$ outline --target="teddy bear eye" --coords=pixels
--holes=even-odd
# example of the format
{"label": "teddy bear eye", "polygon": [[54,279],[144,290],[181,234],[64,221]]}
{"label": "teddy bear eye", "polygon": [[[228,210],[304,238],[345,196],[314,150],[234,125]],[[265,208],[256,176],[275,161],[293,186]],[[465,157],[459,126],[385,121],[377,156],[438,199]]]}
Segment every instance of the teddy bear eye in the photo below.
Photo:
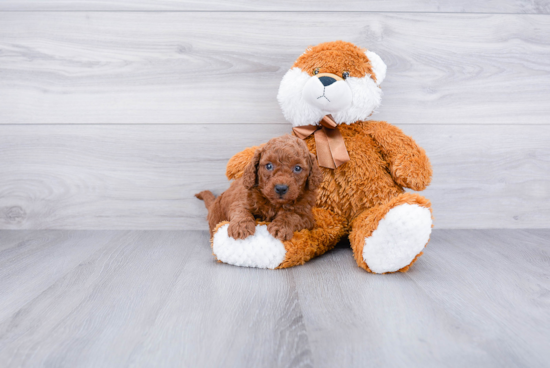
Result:
{"label": "teddy bear eye", "polygon": [[344,80],[348,78],[350,74],[348,71],[344,71],[346,72],[343,72],[342,77]]}
{"label": "teddy bear eye", "polygon": [[313,72],[315,76],[316,75],[319,73],[319,68],[315,68]]}
{"label": "teddy bear eye", "polygon": [[297,165],[294,167],[294,172],[296,173],[300,173],[302,170],[301,166]]}
{"label": "teddy bear eye", "polygon": [[267,163],[265,166],[266,169],[270,171],[273,170],[273,166],[272,163]]}

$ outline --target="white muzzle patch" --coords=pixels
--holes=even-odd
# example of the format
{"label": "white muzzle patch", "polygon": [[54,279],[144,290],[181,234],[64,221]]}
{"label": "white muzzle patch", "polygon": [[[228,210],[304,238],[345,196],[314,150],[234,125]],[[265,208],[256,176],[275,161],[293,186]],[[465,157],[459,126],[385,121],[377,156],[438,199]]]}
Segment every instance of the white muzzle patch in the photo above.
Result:
{"label": "white muzzle patch", "polygon": [[286,73],[280,85],[277,97],[285,117],[293,126],[316,125],[326,114],[331,114],[337,123],[350,124],[360,120],[366,120],[381,103],[382,91],[369,75],[361,78],[349,77],[345,80],[339,80],[325,87],[317,76],[311,76],[295,66]]}
{"label": "white muzzle patch", "polygon": [[312,76],[306,83],[302,91],[302,97],[304,101],[324,112],[329,113],[336,113],[340,111],[348,109],[351,105],[352,101],[352,92],[346,81],[336,81],[329,85],[325,86],[317,76]]}

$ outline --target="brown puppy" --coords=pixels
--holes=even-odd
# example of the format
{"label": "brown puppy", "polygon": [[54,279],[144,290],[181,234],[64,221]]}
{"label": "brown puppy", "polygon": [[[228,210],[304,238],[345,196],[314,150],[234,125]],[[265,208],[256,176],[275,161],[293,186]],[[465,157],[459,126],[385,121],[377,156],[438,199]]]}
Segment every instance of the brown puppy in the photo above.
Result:
{"label": "brown puppy", "polygon": [[263,221],[272,221],[268,226],[268,231],[275,237],[281,240],[290,240],[294,232],[303,229],[311,229],[314,225],[312,209],[316,201],[317,189],[322,181],[322,175],[314,155],[310,153],[305,143],[296,137],[287,135],[280,137],[274,138],[257,150],[251,162],[246,168],[242,177],[235,180],[228,189],[217,198],[209,191],[202,191],[194,196],[205,201],[205,205],[208,210],[208,219],[211,235],[216,225],[223,221],[229,221],[228,235],[235,239],[243,239],[255,233],[256,219]]}

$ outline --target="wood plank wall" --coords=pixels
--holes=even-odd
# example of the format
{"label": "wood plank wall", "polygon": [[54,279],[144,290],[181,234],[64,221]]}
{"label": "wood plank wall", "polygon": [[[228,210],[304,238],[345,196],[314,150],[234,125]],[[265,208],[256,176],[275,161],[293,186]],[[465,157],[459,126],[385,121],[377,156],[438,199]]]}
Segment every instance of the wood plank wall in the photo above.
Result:
{"label": "wood plank wall", "polygon": [[205,188],[220,192],[227,187],[223,169],[230,156],[243,148],[291,131],[276,102],[277,85],[288,68],[308,45],[342,38],[378,52],[388,65],[388,78],[383,82],[384,100],[376,119],[385,120],[402,128],[425,148],[432,160],[435,174],[433,184],[424,193],[433,202],[437,228],[542,228],[550,222],[550,1],[378,1],[217,1],[39,1],[0,1],[0,229],[206,229],[204,207],[191,195]]}

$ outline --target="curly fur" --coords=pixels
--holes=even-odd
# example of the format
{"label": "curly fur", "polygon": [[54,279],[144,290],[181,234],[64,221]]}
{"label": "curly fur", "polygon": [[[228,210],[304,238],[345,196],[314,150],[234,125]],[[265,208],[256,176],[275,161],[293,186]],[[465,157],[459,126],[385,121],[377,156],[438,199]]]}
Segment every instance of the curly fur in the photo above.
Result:
{"label": "curly fur", "polygon": [[[196,194],[196,198],[203,199],[208,210],[208,218],[211,236],[218,223],[229,220],[228,235],[235,239],[243,239],[255,233],[256,220],[272,222],[268,225],[268,232],[279,240],[288,240],[292,238],[294,232],[304,229],[311,229],[315,225],[312,209],[316,202],[317,190],[322,180],[322,175],[314,155],[309,152],[305,143],[299,139],[289,135],[271,139],[267,144],[254,151],[252,158],[248,162],[242,176],[234,181],[228,190],[223,193],[217,198],[209,191],[204,191]],[[276,193],[275,185],[285,185],[289,188],[285,194]],[[268,163],[272,165],[272,170],[265,167]],[[301,168],[300,172],[294,171],[297,166]]]}

